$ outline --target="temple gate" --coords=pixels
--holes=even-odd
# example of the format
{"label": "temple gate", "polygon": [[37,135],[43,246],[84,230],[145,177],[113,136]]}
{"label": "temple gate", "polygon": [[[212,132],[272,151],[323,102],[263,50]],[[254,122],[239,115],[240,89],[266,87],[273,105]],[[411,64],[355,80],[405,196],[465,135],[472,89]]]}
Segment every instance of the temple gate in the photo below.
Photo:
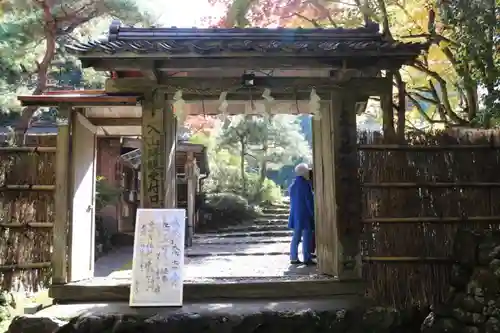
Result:
{"label": "temple gate", "polygon": [[[380,33],[378,24],[373,23],[354,29],[264,29],[258,28],[228,29],[135,28],[122,26],[115,21],[110,27],[108,40],[68,45],[67,51],[79,57],[83,66],[115,73],[114,77],[107,80],[104,92],[66,100],[70,127],[62,128],[60,134],[61,154],[69,154],[69,131],[73,133],[71,162],[61,156],[57,189],[61,197],[67,194],[73,201],[59,203],[56,232],[54,255],[54,294],[60,297],[77,289],[59,289],[67,283],[92,278],[92,263],[78,268],[73,264],[81,265],[84,256],[92,256],[93,222],[90,214],[93,196],[92,178],[94,167],[92,148],[96,133],[126,127],[128,133],[142,134],[143,149],[141,175],[141,207],[172,208],[176,206],[176,188],[175,155],[177,123],[194,114],[217,115],[284,113],[313,115],[313,140],[318,266],[321,273],[338,277],[345,281],[360,278],[359,234],[361,226],[360,193],[357,170],[356,112],[363,107],[370,96],[380,96],[384,106],[392,108],[392,78],[390,73],[416,58],[426,46],[415,43],[387,42]],[[69,243],[67,261],[65,237],[76,240],[76,232],[81,240]],[[63,169],[63,165],[74,165],[70,175]],[[30,97],[34,99],[50,99],[49,95]],[[104,290],[93,288],[94,298]],[[115,291],[123,297],[128,297],[128,291]],[[188,178],[197,175],[192,167]],[[27,96],[20,99],[26,104],[30,101]],[[110,105],[123,106],[111,110]],[[349,288],[342,286],[344,294]]]}

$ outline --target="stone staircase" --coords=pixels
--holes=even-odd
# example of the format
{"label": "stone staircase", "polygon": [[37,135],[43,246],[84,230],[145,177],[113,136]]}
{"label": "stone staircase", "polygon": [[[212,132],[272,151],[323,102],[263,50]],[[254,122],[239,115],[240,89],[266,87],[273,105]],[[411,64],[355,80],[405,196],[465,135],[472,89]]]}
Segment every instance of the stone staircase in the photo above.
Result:
{"label": "stone staircase", "polygon": [[[197,331],[216,332],[263,331],[272,333],[305,331],[324,332],[366,332],[374,330],[347,329],[342,326],[336,328],[331,325],[344,318],[346,311],[354,311],[368,304],[361,296],[363,289],[358,281],[343,281],[319,274],[315,267],[289,265],[289,246],[291,231],[287,229],[288,219],[288,205],[283,204],[266,207],[260,217],[244,225],[227,227],[213,233],[196,235],[193,245],[185,253],[183,308],[130,308],[128,301],[130,291],[123,279],[110,289],[109,285],[104,286],[106,292],[90,292],[91,297],[77,304],[58,304],[40,312],[37,317],[21,317],[8,333],[33,332],[25,327],[36,327],[36,333],[50,333],[72,318],[72,322],[64,327],[66,333],[83,333],[91,330],[96,332],[106,328],[115,332],[157,332],[161,331],[178,332]],[[41,325],[52,318],[64,319],[61,323],[55,321],[53,326]],[[115,322],[120,317],[135,318],[130,322]],[[358,323],[363,313],[353,315],[352,323]],[[81,318],[92,318],[93,322],[84,322],[74,325]],[[81,292],[72,291],[67,295],[81,295]],[[224,327],[218,324],[227,322],[232,324]],[[284,329],[285,322],[290,324],[289,329]],[[147,325],[141,322],[147,318]],[[91,304],[99,299],[99,304]],[[248,325],[256,325],[251,330]]]}
{"label": "stone staircase", "polygon": [[208,241],[217,239],[219,243],[223,244],[227,242],[232,243],[245,244],[264,244],[272,242],[280,243],[281,242],[290,242],[291,230],[288,229],[288,222],[289,206],[286,202],[282,204],[277,204],[263,208],[262,214],[257,218],[244,224],[233,226],[229,226],[221,229],[196,236],[198,241]]}

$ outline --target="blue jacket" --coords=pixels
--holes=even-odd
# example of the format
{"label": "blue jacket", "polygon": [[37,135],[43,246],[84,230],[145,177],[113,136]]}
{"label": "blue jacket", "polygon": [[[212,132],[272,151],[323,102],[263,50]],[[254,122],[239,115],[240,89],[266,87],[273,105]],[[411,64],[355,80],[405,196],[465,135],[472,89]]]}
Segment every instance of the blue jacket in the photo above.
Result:
{"label": "blue jacket", "polygon": [[310,181],[301,176],[297,176],[289,188],[290,200],[290,210],[288,227],[291,229],[302,230],[312,230],[314,227],[314,200]]}

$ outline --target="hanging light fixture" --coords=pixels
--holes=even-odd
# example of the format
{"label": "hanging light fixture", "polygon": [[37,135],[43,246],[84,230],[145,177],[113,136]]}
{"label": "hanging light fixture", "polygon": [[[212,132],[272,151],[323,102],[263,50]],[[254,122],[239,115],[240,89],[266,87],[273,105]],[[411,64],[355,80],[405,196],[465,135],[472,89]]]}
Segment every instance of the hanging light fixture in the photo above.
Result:
{"label": "hanging light fixture", "polygon": [[247,73],[242,75],[242,83],[241,83],[243,87],[254,87],[255,85],[255,74],[249,74]]}

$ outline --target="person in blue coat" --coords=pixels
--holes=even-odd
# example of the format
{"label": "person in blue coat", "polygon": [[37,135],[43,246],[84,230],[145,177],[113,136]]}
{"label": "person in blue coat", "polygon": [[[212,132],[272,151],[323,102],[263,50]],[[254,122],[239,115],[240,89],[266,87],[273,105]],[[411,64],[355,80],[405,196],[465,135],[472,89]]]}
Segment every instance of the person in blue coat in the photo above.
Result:
{"label": "person in blue coat", "polygon": [[290,260],[291,264],[302,264],[298,257],[298,246],[302,240],[303,263],[307,265],[314,265],[315,263],[312,259],[311,249],[314,226],[314,201],[311,183],[309,179],[309,169],[307,164],[301,163],[295,167],[296,177],[289,188],[290,202],[290,210],[288,227],[293,230],[293,234],[290,247]]}

